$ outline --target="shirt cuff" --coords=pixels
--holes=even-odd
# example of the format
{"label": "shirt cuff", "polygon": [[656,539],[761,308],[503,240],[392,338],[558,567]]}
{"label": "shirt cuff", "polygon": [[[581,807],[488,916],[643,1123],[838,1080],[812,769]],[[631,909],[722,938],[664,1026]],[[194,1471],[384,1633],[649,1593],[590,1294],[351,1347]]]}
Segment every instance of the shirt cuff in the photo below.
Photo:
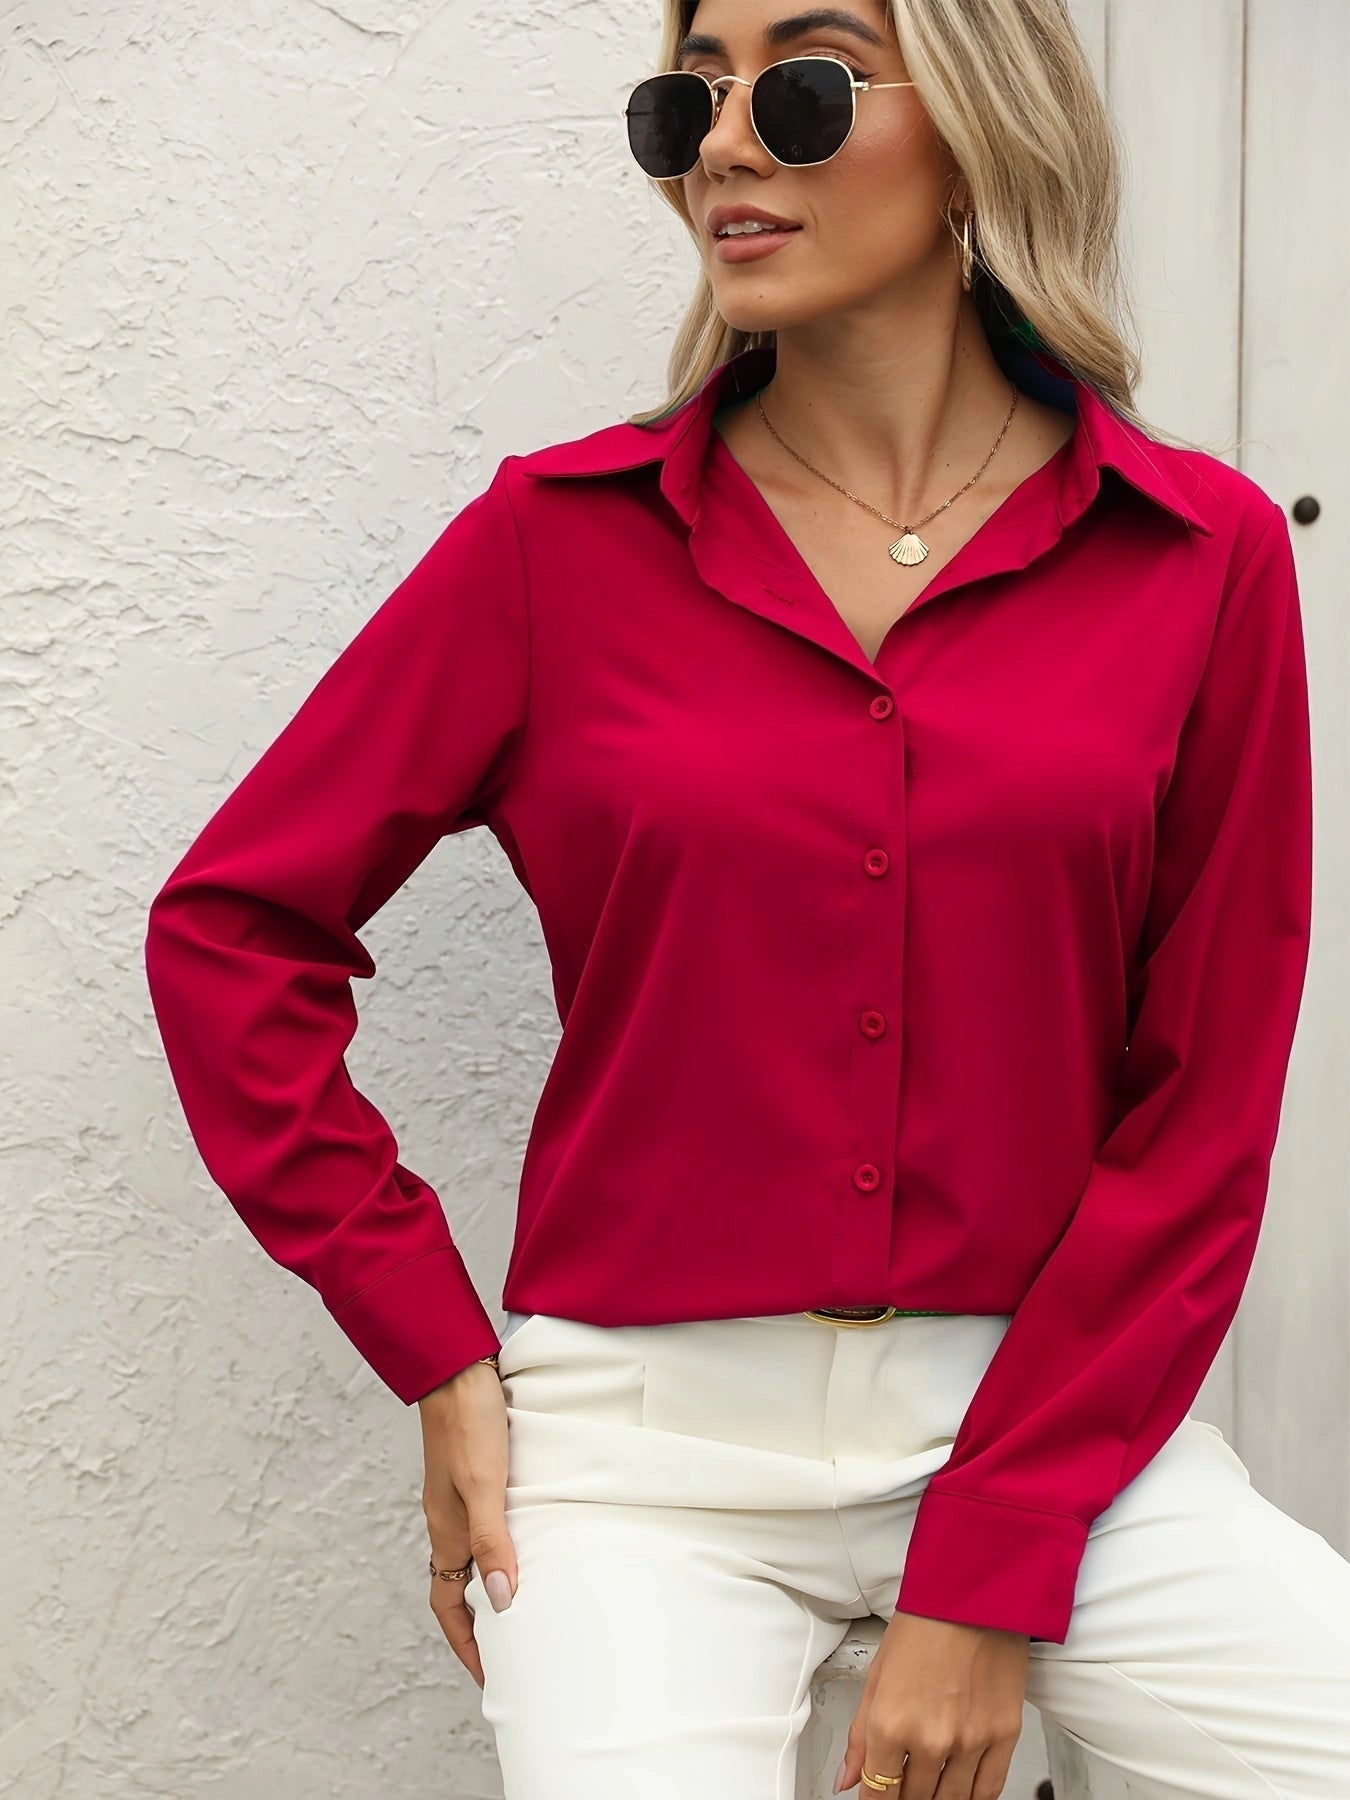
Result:
{"label": "shirt cuff", "polygon": [[1063,1644],[1068,1633],[1078,1572],[1090,1530],[1078,1517],[936,1489],[930,1484],[920,1498],[895,1610],[982,1627],[1018,1632],[1043,1641]]}
{"label": "shirt cuff", "polygon": [[447,1245],[418,1256],[383,1275],[333,1311],[333,1316],[363,1358],[402,1401],[409,1405],[473,1362],[500,1350],[499,1338],[455,1247]]}

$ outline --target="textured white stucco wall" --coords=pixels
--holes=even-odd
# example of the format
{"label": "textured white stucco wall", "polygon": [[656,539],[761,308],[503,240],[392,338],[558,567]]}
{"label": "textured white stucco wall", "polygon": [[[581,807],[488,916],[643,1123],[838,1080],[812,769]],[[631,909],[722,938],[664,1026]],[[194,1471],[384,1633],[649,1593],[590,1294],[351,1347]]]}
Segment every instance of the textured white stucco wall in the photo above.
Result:
{"label": "textured white stucco wall", "polygon": [[[0,6],[0,250],[3,278],[0,726],[4,857],[0,1055],[6,1106],[0,1149],[0,1792],[34,1800],[217,1794],[230,1800],[477,1800],[501,1791],[478,1690],[444,1643],[428,1607],[418,1421],[375,1379],[308,1289],[265,1258],[206,1175],[188,1138],[150,1014],[140,957],[147,903],[183,847],[357,629],[506,453],[574,434],[660,399],[665,349],[694,268],[625,149],[619,108],[655,50],[655,8],[420,0],[21,0]],[[362,1020],[350,1066],[396,1127],[405,1159],[435,1183],[496,1317],[521,1150],[558,1029],[536,918],[491,837],[480,831],[441,846],[364,933],[381,973],[357,988]]]}

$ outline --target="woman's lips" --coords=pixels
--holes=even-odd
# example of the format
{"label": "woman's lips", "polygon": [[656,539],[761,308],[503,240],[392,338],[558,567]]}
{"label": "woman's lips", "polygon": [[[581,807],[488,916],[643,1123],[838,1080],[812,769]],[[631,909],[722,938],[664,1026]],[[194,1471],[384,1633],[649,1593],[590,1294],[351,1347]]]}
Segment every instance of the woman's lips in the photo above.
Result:
{"label": "woman's lips", "polygon": [[737,263],[757,260],[780,248],[800,231],[801,227],[786,227],[714,238],[714,254],[719,261]]}

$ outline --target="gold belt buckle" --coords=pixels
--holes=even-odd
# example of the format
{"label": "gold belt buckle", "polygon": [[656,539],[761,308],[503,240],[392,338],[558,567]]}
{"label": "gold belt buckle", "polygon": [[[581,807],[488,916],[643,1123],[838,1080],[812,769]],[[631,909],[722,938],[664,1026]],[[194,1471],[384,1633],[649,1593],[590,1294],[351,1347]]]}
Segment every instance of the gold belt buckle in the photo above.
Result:
{"label": "gold belt buckle", "polygon": [[846,1308],[806,1310],[805,1316],[843,1328],[868,1327],[882,1323],[894,1316],[898,1310],[893,1304],[880,1308]]}

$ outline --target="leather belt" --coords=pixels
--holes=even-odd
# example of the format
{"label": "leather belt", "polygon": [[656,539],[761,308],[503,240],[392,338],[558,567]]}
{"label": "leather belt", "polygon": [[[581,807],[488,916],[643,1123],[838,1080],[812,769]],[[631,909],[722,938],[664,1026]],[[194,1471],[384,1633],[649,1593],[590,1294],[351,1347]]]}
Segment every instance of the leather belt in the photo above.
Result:
{"label": "leather belt", "polygon": [[891,1305],[874,1307],[807,1309],[804,1316],[842,1327],[857,1327],[878,1325],[894,1316],[955,1316],[947,1312],[922,1309],[901,1309]]}
{"label": "leather belt", "polygon": [[893,1306],[854,1308],[828,1308],[805,1311],[805,1316],[832,1324],[846,1326],[867,1326],[879,1324],[893,1316],[896,1310]]}

